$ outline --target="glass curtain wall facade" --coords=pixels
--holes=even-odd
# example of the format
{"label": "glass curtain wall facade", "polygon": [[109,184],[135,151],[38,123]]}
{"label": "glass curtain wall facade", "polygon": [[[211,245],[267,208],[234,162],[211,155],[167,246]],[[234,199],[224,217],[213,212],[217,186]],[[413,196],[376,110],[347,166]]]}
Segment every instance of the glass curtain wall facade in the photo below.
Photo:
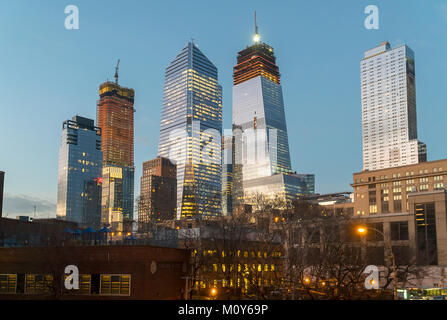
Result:
{"label": "glass curtain wall facade", "polygon": [[415,204],[415,217],[416,227],[417,249],[417,255],[418,263],[422,265],[436,265],[438,261],[437,250],[436,216],[435,207],[435,203],[424,203],[420,204]]}
{"label": "glass curtain wall facade", "polygon": [[309,195],[315,193],[314,187],[315,183],[315,177],[311,174],[277,174],[271,176],[247,180],[244,184],[244,190],[247,196],[246,201],[250,202],[250,195],[263,194],[268,199],[282,199],[290,203],[291,202],[298,199],[301,196]]}
{"label": "glass curtain wall facade", "polygon": [[[300,195],[314,194],[314,175],[298,175],[292,171],[290,157],[287,129],[280,75],[272,47],[264,43],[256,43],[238,53],[237,64],[234,68],[233,105],[233,135],[235,139],[236,163],[242,166],[235,169],[233,181],[234,193],[239,195],[243,193],[243,201],[239,196],[235,197],[235,204],[250,203],[253,195],[260,194],[270,198],[280,196],[283,200],[290,201],[295,200]],[[244,190],[235,190],[240,187]]]}
{"label": "glass curtain wall facade", "polygon": [[64,220],[77,222],[83,224],[87,224],[95,219],[96,213],[87,209],[86,204],[86,199],[89,195],[88,185],[101,177],[102,171],[101,132],[99,128],[94,126],[94,120],[89,119],[78,116],[74,116],[71,120],[67,120],[63,122],[62,138],[59,153],[58,184],[57,207],[57,217]]}
{"label": "glass curtain wall facade", "polygon": [[222,89],[218,82],[218,74],[217,69],[213,64],[199,49],[194,43],[190,42],[181,51],[166,69],[158,155],[169,159],[177,165],[177,218],[204,218],[219,215],[221,211],[221,146],[222,124]]}
{"label": "glass curtain wall facade", "polygon": [[291,167],[286,123],[281,85],[274,82],[261,76],[257,76],[233,87],[233,124],[241,128],[245,138],[242,158],[244,162],[243,171],[244,180],[270,176],[279,173],[287,173],[291,172]]}

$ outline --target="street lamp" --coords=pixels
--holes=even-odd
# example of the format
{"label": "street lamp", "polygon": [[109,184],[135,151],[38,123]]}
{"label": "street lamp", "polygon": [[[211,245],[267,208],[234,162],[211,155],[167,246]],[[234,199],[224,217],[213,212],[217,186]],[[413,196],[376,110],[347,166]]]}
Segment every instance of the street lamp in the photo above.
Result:
{"label": "street lamp", "polygon": [[389,247],[388,248],[390,254],[389,256],[392,262],[393,274],[393,296],[394,300],[398,300],[397,291],[397,276],[395,258],[392,249],[391,242],[387,240],[383,232],[375,228],[371,227],[363,227],[361,226],[357,228],[357,232],[361,235],[365,235],[369,229],[378,233],[383,237],[385,245]]}
{"label": "street lamp", "polygon": [[216,297],[218,292],[217,288],[213,287],[212,289],[211,287],[210,293],[213,298],[214,298]]}

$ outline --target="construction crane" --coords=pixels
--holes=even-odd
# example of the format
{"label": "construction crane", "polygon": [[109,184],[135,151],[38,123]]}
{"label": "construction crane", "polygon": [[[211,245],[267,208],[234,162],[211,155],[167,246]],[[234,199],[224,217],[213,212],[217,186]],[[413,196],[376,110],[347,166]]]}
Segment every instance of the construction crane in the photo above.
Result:
{"label": "construction crane", "polygon": [[120,60],[119,58],[116,66],[115,73],[115,75],[114,76],[116,84],[118,84],[118,75]]}

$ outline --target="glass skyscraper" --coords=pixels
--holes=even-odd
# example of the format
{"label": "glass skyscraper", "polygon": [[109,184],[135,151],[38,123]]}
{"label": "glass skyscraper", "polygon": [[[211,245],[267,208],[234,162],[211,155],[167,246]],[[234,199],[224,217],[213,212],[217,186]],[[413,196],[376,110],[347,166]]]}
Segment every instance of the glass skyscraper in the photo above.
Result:
{"label": "glass skyscraper", "polygon": [[254,44],[239,52],[237,58],[237,64],[234,68],[233,105],[233,134],[235,138],[236,163],[243,165],[239,173],[234,176],[241,180],[239,184],[243,189],[244,199],[236,201],[250,202],[249,196],[260,193],[270,198],[281,194],[285,200],[294,200],[300,195],[314,194],[314,175],[298,175],[292,172],[282,90],[280,82],[280,75],[272,47],[260,41],[259,36],[256,31]]}
{"label": "glass skyscraper", "polygon": [[166,69],[158,155],[169,159],[177,165],[177,218],[205,218],[221,214],[221,146],[222,124],[222,89],[218,82],[218,71],[212,62],[201,52],[196,44],[189,42],[169,65]]}
{"label": "glass skyscraper", "polygon": [[96,222],[97,212],[89,210],[87,205],[91,206],[90,201],[89,189],[91,190],[90,185],[95,183],[102,174],[102,159],[103,155],[101,149],[101,133],[100,129],[94,126],[94,120],[78,116],[74,116],[71,120],[67,120],[63,122],[62,138],[59,153],[58,185],[57,206],[57,217],[65,220],[72,221],[84,224],[99,224],[99,216]]}

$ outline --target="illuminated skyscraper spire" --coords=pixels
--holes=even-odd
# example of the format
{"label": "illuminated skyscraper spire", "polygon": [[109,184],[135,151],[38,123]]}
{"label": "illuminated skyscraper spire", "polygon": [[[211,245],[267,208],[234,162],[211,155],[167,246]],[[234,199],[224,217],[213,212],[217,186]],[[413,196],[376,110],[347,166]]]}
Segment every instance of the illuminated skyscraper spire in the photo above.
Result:
{"label": "illuminated skyscraper spire", "polygon": [[283,200],[291,201],[296,200],[299,195],[314,194],[314,175],[295,174],[291,167],[288,137],[282,90],[280,82],[280,74],[273,48],[265,43],[261,42],[255,13],[255,34],[253,38],[254,43],[238,53],[233,75],[234,82],[233,91],[233,132],[235,148],[235,164],[240,165],[233,167],[233,198],[236,206],[242,203],[256,204],[254,197],[258,194],[274,198],[279,195]]}
{"label": "illuminated skyscraper spire", "polygon": [[258,32],[258,28],[256,14],[256,10],[254,15],[255,23],[255,34],[253,38],[253,39],[255,43],[259,43],[260,41],[260,36]]}

